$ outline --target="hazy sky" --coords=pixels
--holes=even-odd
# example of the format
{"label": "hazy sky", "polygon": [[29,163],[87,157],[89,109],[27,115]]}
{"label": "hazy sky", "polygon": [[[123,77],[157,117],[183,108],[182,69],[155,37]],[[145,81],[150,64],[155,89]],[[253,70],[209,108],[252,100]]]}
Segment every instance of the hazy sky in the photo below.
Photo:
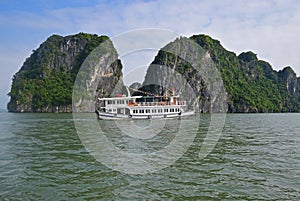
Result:
{"label": "hazy sky", "polygon": [[[52,34],[68,35],[80,32],[94,33],[100,35],[107,35],[111,37],[136,29],[151,28],[166,29],[187,36],[203,33],[218,39],[225,48],[238,54],[244,51],[250,50],[257,53],[258,58],[268,61],[277,70],[289,65],[300,75],[300,1],[294,0],[226,0],[222,1],[216,0],[173,0],[155,1],[147,0],[143,1],[135,0],[130,1],[74,0],[0,0],[0,77],[0,108],[6,108],[11,82],[11,78],[20,68],[25,60],[31,53],[35,49]],[[146,63],[150,62],[154,52],[144,52]],[[133,54],[127,58],[133,60],[141,57]],[[125,71],[129,73],[130,69],[125,66]]]}

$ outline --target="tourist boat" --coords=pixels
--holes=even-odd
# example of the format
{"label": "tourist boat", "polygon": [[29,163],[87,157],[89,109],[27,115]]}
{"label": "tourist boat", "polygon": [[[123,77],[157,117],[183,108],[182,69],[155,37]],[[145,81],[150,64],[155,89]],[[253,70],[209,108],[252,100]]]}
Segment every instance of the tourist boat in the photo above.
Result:
{"label": "tourist boat", "polygon": [[181,101],[178,96],[124,96],[120,95],[120,96],[108,98],[98,98],[98,104],[99,106],[96,112],[98,115],[99,119],[143,119],[166,118],[173,118],[191,115],[195,115],[195,111],[187,111],[187,106],[186,101]]}

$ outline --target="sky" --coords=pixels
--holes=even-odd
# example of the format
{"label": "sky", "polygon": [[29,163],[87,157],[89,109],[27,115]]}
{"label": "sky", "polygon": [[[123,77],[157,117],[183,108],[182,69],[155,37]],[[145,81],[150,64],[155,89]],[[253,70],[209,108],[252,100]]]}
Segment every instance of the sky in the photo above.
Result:
{"label": "sky", "polygon": [[[6,94],[10,91],[12,77],[20,68],[27,57],[43,42],[52,34],[67,35],[83,32],[109,36],[113,39],[132,31],[150,29],[166,30],[171,38],[176,35],[190,36],[196,34],[206,34],[220,41],[225,48],[238,54],[245,51],[254,51],[259,59],[268,61],[274,69],[279,70],[286,66],[291,66],[299,77],[300,73],[300,1],[296,0],[226,0],[222,1],[216,0],[166,0],[162,1],[156,0],[129,0],[119,1],[97,0],[0,0],[0,108],[5,108],[9,98]],[[150,63],[156,50],[148,50],[138,53],[133,53],[123,57],[124,74],[133,79],[131,74],[138,74],[141,79],[146,65]],[[135,73],[129,73],[136,69]],[[145,59],[142,63],[141,58]]]}

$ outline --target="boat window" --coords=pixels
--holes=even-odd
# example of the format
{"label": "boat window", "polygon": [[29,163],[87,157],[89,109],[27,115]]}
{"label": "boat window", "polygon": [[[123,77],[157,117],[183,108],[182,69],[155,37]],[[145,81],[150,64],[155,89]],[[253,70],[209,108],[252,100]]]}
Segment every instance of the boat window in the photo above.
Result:
{"label": "boat window", "polygon": [[139,113],[144,113],[144,110],[139,110]]}
{"label": "boat window", "polygon": [[168,109],[164,109],[164,112],[167,113],[168,111]]}
{"label": "boat window", "polygon": [[158,109],[158,113],[162,113],[162,109]]}
{"label": "boat window", "polygon": [[150,109],[146,109],[146,113],[150,113]]}
{"label": "boat window", "polygon": [[156,109],[152,109],[152,113],[156,113]]}
{"label": "boat window", "polygon": [[174,112],[174,108],[172,108],[171,107],[170,112]]}

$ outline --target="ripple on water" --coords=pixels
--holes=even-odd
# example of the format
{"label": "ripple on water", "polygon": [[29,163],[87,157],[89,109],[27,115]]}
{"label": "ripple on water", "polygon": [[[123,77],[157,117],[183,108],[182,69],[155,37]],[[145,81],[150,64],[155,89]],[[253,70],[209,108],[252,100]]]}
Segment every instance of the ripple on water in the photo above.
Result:
{"label": "ripple on water", "polygon": [[[68,114],[12,114],[0,113],[0,150],[2,154],[0,160],[0,199],[17,200],[134,200],[215,200],[297,200],[300,196],[300,125],[300,114],[228,114],[223,132],[220,139],[212,152],[206,158],[199,160],[198,154],[206,134],[210,117],[205,115],[201,120],[197,135],[189,149],[176,163],[164,169],[154,173],[143,175],[129,175],[111,170],[100,163],[90,156],[80,141],[75,130],[72,115]],[[108,138],[116,145],[125,150],[139,153],[139,151],[150,152],[166,145],[174,139],[174,132],[176,132],[176,121],[172,121],[166,134],[149,140],[139,141],[129,136],[116,134],[112,128],[103,128],[110,131]]]}

